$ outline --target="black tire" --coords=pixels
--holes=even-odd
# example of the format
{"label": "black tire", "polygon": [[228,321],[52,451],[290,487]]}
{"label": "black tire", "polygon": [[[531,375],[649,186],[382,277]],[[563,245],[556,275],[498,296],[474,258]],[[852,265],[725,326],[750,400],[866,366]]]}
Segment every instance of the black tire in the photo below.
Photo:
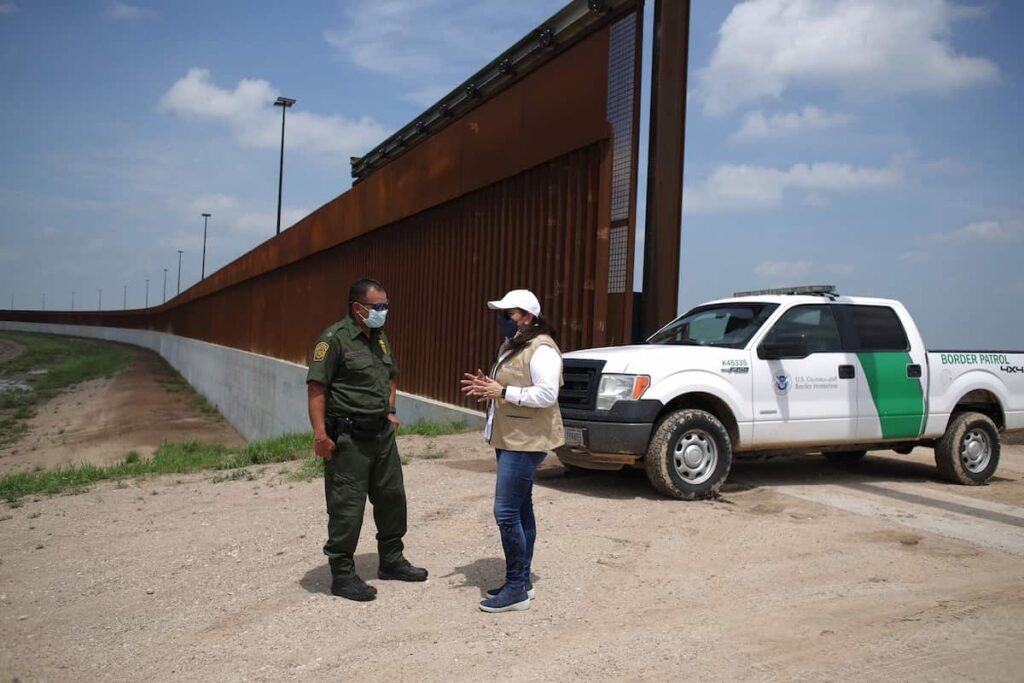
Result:
{"label": "black tire", "polygon": [[857,451],[845,451],[827,452],[823,453],[826,459],[833,463],[846,464],[860,461],[866,456],[867,452],[866,450],[859,450]]}
{"label": "black tire", "polygon": [[[726,479],[731,468],[732,454],[731,442],[728,433],[717,417],[705,411],[691,409],[671,413],[658,424],[644,458],[645,469],[650,482],[660,493],[682,500],[698,500],[715,496]],[[690,460],[684,459],[688,452],[694,456]]]}
{"label": "black tire", "polygon": [[935,445],[935,462],[941,476],[948,481],[964,485],[980,485],[986,483],[994,474],[998,466],[1001,448],[1000,435],[994,422],[986,415],[975,412],[964,412],[953,417],[945,433]]}

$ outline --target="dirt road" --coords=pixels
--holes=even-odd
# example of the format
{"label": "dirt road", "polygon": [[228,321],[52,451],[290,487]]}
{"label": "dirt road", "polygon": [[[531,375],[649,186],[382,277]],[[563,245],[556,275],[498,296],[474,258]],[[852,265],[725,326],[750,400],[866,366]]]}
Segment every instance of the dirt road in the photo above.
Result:
{"label": "dirt road", "polygon": [[15,471],[29,470],[38,466],[48,469],[83,463],[106,465],[120,461],[130,450],[148,458],[164,442],[195,440],[234,446],[244,443],[243,437],[217,414],[202,412],[187,385],[158,355],[139,349],[132,349],[134,359],[130,367],[111,378],[85,382],[39,407],[38,414],[27,423],[28,431],[17,443],[0,448],[0,475]]}
{"label": "dirt road", "polygon": [[24,350],[22,346],[11,340],[4,339],[0,338],[0,363],[2,363],[13,359],[22,353]]}
{"label": "dirt road", "polygon": [[[409,585],[377,581],[372,516],[367,516],[356,566],[380,591],[377,602],[357,605],[328,595],[329,575],[321,551],[325,525],[321,482],[291,483],[270,466],[255,480],[212,484],[206,477],[168,478],[27,503],[0,524],[0,675],[21,680],[579,680],[1019,680],[1024,661],[1024,447],[1007,447],[998,478],[988,487],[966,488],[937,482],[929,454],[870,456],[858,465],[840,467],[809,457],[737,464],[722,501],[686,503],[659,498],[638,473],[567,476],[551,458],[539,474],[535,497],[540,529],[535,565],[537,598],[528,612],[490,616],[475,609],[483,589],[500,583],[503,564],[491,513],[494,463],[476,433],[437,439],[447,459],[415,461],[405,469],[410,503],[409,557],[432,570],[427,584]],[[407,453],[424,446],[402,437]]]}

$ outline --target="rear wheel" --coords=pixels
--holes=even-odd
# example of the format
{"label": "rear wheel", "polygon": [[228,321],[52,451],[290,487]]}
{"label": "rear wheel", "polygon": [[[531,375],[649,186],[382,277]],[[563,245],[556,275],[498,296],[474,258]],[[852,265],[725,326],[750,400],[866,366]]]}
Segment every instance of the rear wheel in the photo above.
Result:
{"label": "rear wheel", "polygon": [[998,465],[1000,454],[1000,436],[994,422],[984,414],[973,412],[966,412],[957,415],[952,419],[945,433],[935,446],[935,461],[941,477],[953,482],[966,485],[979,485],[988,481],[994,474]]}
{"label": "rear wheel", "polygon": [[866,450],[858,450],[856,451],[845,451],[827,452],[823,453],[826,459],[835,463],[853,463],[861,460],[866,456],[867,452]]}
{"label": "rear wheel", "polygon": [[713,414],[700,410],[683,410],[669,414],[657,427],[644,458],[645,469],[650,482],[659,492],[681,500],[692,500],[708,498],[716,494],[726,479],[731,467],[732,453],[730,437],[722,424]]}

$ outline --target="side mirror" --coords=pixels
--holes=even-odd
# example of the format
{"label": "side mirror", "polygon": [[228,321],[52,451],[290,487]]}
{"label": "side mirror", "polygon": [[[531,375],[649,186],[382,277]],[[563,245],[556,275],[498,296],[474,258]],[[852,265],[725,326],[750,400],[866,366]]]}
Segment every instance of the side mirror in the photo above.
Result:
{"label": "side mirror", "polygon": [[798,359],[806,358],[809,354],[807,340],[803,334],[780,334],[778,335],[769,335],[758,348],[758,358],[765,360]]}

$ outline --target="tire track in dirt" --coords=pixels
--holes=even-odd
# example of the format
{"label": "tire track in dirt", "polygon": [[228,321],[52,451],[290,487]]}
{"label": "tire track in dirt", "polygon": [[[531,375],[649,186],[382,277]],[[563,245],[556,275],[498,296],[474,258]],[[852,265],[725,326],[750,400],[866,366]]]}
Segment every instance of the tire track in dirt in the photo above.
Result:
{"label": "tire track in dirt", "polygon": [[1,338],[0,339],[0,364],[7,362],[21,355],[25,350],[23,346],[13,341]]}

